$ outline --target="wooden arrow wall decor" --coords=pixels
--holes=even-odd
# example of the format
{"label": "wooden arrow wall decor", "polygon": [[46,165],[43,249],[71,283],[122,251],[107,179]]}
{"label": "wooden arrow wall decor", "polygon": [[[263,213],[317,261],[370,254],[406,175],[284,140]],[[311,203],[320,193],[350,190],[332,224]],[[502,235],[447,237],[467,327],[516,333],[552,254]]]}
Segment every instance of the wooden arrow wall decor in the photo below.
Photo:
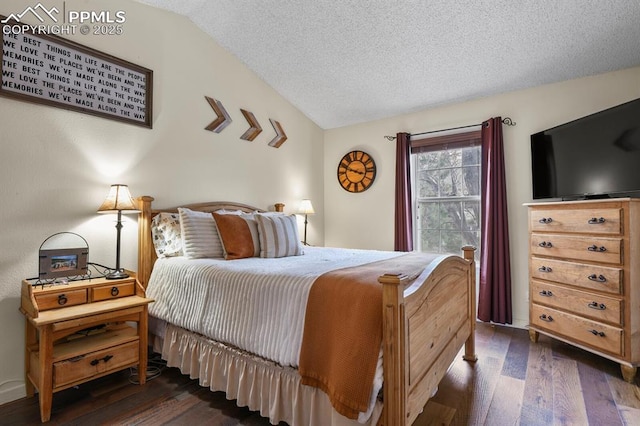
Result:
{"label": "wooden arrow wall decor", "polygon": [[[216,119],[211,122],[205,129],[217,133],[221,132],[233,121],[220,101],[205,95],[205,98],[216,115]],[[243,115],[250,127],[239,137],[244,140],[253,141],[263,130],[253,113],[244,109],[240,109]],[[278,121],[270,118],[270,121],[277,135],[267,144],[272,147],[278,148],[287,140],[287,136],[282,127]]]}
{"label": "wooden arrow wall decor", "polygon": [[241,109],[241,111],[250,126],[244,134],[240,138],[244,140],[253,141],[262,131],[262,129],[252,112]]}
{"label": "wooden arrow wall decor", "polygon": [[217,118],[208,125],[205,129],[217,133],[219,133],[227,127],[232,121],[232,120],[220,101],[207,96],[205,96],[207,101],[216,114]]}
{"label": "wooden arrow wall decor", "polygon": [[268,144],[268,145],[273,147],[278,148],[287,140],[287,137],[279,122],[270,118],[270,121],[276,133],[276,137],[273,138]]}

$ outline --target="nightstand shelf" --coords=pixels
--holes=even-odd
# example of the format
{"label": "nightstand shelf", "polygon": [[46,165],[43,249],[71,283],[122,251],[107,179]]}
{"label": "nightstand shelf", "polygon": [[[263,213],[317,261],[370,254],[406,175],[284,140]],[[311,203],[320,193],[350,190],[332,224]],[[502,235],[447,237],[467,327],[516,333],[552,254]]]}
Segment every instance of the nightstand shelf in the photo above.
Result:
{"label": "nightstand shelf", "polygon": [[[36,389],[39,394],[41,420],[46,423],[50,418],[53,393],[129,367],[138,367],[140,372],[146,371],[147,359],[147,306],[152,300],[145,297],[144,290],[133,276],[125,279],[111,280],[100,278],[59,285],[34,286],[27,281],[23,281],[21,311],[26,317],[25,371],[27,396],[33,396]],[[140,373],[140,385],[145,383],[145,373]]]}

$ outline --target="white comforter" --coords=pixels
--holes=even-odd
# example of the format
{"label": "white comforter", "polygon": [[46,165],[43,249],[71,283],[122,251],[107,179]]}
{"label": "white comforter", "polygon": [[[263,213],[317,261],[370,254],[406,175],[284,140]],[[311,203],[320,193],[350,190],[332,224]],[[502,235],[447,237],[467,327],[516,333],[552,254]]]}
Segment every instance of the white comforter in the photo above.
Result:
{"label": "white comforter", "polygon": [[305,255],[273,259],[252,258],[226,261],[221,259],[189,259],[182,257],[158,259],[154,267],[146,293],[148,297],[155,299],[149,308],[150,314],[179,326],[261,356],[283,365],[297,367],[301,347],[306,305],[309,291],[316,277],[331,270],[358,265],[399,256],[404,253],[365,250],[305,247]]}

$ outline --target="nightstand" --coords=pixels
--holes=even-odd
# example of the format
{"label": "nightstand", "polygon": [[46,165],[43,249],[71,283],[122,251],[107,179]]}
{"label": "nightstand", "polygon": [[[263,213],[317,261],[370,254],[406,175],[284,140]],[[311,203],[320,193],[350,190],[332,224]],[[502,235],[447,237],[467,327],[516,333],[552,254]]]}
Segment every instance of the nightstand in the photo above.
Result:
{"label": "nightstand", "polygon": [[154,300],[145,297],[144,290],[133,274],[129,278],[114,280],[96,278],[62,284],[34,285],[25,279],[22,283],[20,311],[26,316],[25,368],[27,397],[33,397],[36,389],[39,394],[41,421],[45,422],[50,419],[53,393],[129,367],[138,367],[140,384],[144,384],[146,378],[147,356],[148,304]]}

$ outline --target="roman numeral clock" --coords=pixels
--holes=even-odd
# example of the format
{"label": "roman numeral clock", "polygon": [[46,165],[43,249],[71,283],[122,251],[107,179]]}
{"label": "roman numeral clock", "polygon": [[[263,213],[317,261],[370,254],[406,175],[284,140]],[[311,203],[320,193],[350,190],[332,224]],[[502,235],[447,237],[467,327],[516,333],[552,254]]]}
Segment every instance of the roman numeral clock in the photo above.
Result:
{"label": "roman numeral clock", "polygon": [[344,155],[338,164],[337,173],[338,180],[342,188],[351,193],[359,193],[368,189],[374,182],[376,175],[376,166],[372,157],[365,152],[358,150],[354,150]]}

